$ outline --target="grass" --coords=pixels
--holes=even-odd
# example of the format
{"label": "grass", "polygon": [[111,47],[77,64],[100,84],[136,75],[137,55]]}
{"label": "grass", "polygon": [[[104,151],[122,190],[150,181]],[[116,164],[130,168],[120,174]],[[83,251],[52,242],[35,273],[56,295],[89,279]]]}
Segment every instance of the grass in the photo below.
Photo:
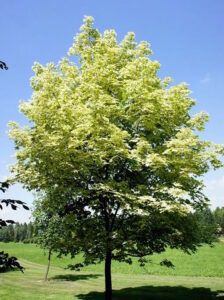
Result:
{"label": "grass", "polygon": [[[126,263],[113,262],[112,267],[112,273],[127,274],[158,275],[181,276],[191,276],[214,277],[224,277],[224,241],[215,244],[215,247],[212,248],[206,245],[200,248],[196,254],[191,255],[185,254],[178,250],[168,250],[164,253],[160,255],[152,255],[152,263],[143,268],[139,266],[137,260],[134,260],[132,265],[124,264]],[[0,248],[14,256],[16,256],[21,259],[27,260],[30,262],[46,265],[47,263],[47,255],[44,255],[44,251],[34,244],[12,243],[0,243]],[[54,254],[52,258],[52,265],[56,267],[64,268],[69,264],[74,264],[81,261],[81,257],[72,260],[68,257],[64,257],[60,259]],[[97,265],[92,265],[84,268],[83,271],[92,272],[98,272],[102,273],[104,270],[104,266],[102,263]],[[175,268],[173,269],[159,266],[160,261],[166,258],[174,262]]]}
{"label": "grass", "polygon": [[[113,276],[114,300],[133,300],[159,299],[176,300],[189,299],[193,300],[224,299],[224,241],[216,244],[214,248],[203,246],[196,255],[189,256],[175,250],[170,250],[163,254],[162,258],[171,259],[177,267],[173,270],[167,269],[164,267],[160,267],[156,264],[161,260],[161,255],[155,255],[151,265],[146,268],[140,268],[136,261],[130,266],[120,263],[113,263]],[[42,250],[34,245],[15,243],[4,244],[0,242],[0,249],[18,257],[22,265],[26,268],[24,275],[17,271],[0,274],[0,300],[50,299],[81,300],[102,300],[104,287],[103,265],[90,266],[81,272],[74,272],[64,269],[68,263],[75,263],[70,258],[66,257],[59,259],[54,256],[52,260],[49,277],[50,280],[46,283],[43,280],[46,267],[47,256],[45,256]]]}

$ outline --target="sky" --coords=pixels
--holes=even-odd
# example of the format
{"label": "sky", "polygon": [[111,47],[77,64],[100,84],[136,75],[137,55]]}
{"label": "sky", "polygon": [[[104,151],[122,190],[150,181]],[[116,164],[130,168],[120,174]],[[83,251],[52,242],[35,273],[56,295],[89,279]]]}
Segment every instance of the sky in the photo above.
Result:
{"label": "sky", "polygon": [[[9,174],[8,165],[13,163],[14,146],[7,136],[7,123],[11,120],[16,121],[22,125],[28,122],[19,112],[18,107],[20,99],[28,100],[32,93],[29,80],[33,73],[31,68],[35,61],[45,64],[51,61],[56,62],[66,55],[69,48],[73,42],[73,37],[79,31],[84,15],[94,16],[95,26],[102,32],[107,29],[115,29],[120,41],[127,32],[135,32],[137,41],[145,40],[149,42],[154,54],[152,58],[157,60],[161,63],[160,77],[171,76],[174,83],[187,82],[192,92],[192,96],[197,102],[191,114],[204,110],[210,114],[210,120],[201,138],[211,140],[217,143],[224,144],[224,74],[224,0],[218,0],[122,0],[31,0],[0,0],[1,10],[0,26],[1,34],[0,59],[6,62],[9,68],[7,71],[0,70],[0,173],[0,180],[4,180]],[[224,206],[224,170],[209,172],[204,178],[206,186],[205,192],[211,201],[211,207]],[[4,196],[25,201],[31,208],[34,195],[24,190],[20,184],[11,187]],[[28,222],[31,213],[20,209],[17,213],[7,209],[0,212],[0,217],[9,218],[22,222]]]}

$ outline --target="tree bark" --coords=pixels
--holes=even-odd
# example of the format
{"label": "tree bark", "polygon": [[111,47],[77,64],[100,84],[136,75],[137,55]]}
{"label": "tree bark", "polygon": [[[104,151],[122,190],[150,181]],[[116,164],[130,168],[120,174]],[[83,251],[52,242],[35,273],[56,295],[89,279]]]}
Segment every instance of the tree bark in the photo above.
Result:
{"label": "tree bark", "polygon": [[105,300],[112,300],[112,288],[111,271],[111,251],[109,250],[108,249],[106,253],[105,266]]}
{"label": "tree bark", "polygon": [[48,255],[48,263],[45,276],[45,281],[49,280],[48,279],[48,276],[50,265],[51,254],[52,252],[50,248]]}

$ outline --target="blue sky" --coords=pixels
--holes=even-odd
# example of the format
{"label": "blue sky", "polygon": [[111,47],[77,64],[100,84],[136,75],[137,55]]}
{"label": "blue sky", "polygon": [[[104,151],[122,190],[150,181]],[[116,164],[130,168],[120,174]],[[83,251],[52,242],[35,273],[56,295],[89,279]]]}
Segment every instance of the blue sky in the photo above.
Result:
{"label": "blue sky", "polygon": [[[175,83],[188,82],[190,87],[193,92],[192,97],[196,99],[197,104],[193,112],[204,110],[210,113],[210,121],[202,137],[224,145],[224,88],[224,78],[223,74],[224,66],[224,0],[153,0],[93,0],[41,0],[37,1],[23,0],[9,0],[1,2],[1,16],[0,20],[1,36],[0,59],[6,61],[9,67],[8,71],[0,71],[0,101],[1,105],[0,124],[0,178],[4,179],[8,174],[7,165],[13,162],[13,144],[7,137],[7,124],[11,119],[23,124],[27,121],[18,111],[18,104],[21,99],[28,100],[32,92],[28,81],[32,75],[31,67],[35,61],[45,64],[50,61],[56,62],[65,56],[73,41],[73,37],[78,31],[84,15],[92,15],[95,19],[95,25],[101,32],[107,29],[116,29],[119,41],[129,31],[135,32],[137,41],[146,40],[150,42],[154,54],[153,58],[158,60],[161,64],[160,77],[171,76]],[[212,207],[224,205],[224,170],[214,171],[205,176],[206,192],[211,200]],[[7,192],[6,196],[24,200],[31,206],[33,195],[25,191],[17,184]],[[30,214],[21,210],[16,214],[6,209],[2,214],[7,218],[11,217],[22,222],[27,221]]]}

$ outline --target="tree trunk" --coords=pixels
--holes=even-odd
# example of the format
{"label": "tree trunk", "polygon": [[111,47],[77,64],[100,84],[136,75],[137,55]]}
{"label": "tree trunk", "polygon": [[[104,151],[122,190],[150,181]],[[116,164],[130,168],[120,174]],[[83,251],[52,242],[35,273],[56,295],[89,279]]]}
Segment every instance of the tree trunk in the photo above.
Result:
{"label": "tree trunk", "polygon": [[48,255],[48,263],[45,276],[45,281],[49,280],[48,279],[48,276],[50,265],[51,254],[52,252],[50,248]]}
{"label": "tree trunk", "polygon": [[105,300],[111,300],[112,298],[112,288],[111,271],[111,252],[109,249],[106,254],[105,265]]}

